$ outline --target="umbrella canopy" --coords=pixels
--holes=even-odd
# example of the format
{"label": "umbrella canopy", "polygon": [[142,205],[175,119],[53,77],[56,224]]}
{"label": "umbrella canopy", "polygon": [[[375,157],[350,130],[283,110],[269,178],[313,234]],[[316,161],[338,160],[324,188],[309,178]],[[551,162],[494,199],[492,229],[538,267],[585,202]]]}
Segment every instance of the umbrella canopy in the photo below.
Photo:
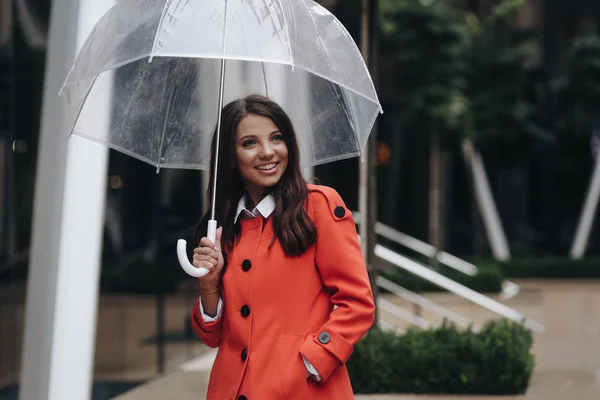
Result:
{"label": "umbrella canopy", "polygon": [[[341,23],[327,10],[311,0],[120,0],[99,21],[83,46],[61,90],[66,106],[70,133],[87,138],[162,168],[209,169],[210,143],[217,121],[221,83],[223,87],[222,97],[225,103],[252,93],[264,94],[280,104],[290,117],[297,134],[303,166],[308,166],[360,155],[376,117],[382,110],[370,76],[356,44]],[[95,123],[96,99],[108,99],[112,102],[109,128]],[[223,58],[227,62],[223,81],[221,76]]]}

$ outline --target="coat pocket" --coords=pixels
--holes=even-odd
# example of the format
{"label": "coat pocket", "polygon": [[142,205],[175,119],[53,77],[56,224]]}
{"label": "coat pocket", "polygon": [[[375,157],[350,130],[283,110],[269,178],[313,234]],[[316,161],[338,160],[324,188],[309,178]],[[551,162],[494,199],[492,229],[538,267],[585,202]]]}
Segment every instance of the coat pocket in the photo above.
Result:
{"label": "coat pocket", "polygon": [[296,399],[301,400],[305,400],[310,398],[308,388],[306,368],[299,350],[300,346],[304,340],[304,335],[282,335],[277,343],[278,377],[281,399],[292,400]]}

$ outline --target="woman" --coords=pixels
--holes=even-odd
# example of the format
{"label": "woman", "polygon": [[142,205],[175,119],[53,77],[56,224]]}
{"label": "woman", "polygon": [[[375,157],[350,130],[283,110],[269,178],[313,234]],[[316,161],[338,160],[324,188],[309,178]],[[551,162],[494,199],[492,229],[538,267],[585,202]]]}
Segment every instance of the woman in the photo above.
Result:
{"label": "woman", "polygon": [[[194,252],[194,267],[206,267],[212,272],[199,279],[200,296],[193,310],[193,326],[198,336],[209,347],[220,347],[211,372],[207,400],[343,399],[354,399],[345,363],[351,355],[354,345],[371,327],[374,317],[374,302],[352,215],[338,194],[332,188],[307,184],[303,180],[299,159],[299,151],[291,121],[279,106],[265,97],[253,95],[224,106],[222,117],[215,215],[220,224],[215,245],[203,236]],[[198,225],[197,238],[205,234],[208,215]],[[211,182],[215,176],[211,169]]]}

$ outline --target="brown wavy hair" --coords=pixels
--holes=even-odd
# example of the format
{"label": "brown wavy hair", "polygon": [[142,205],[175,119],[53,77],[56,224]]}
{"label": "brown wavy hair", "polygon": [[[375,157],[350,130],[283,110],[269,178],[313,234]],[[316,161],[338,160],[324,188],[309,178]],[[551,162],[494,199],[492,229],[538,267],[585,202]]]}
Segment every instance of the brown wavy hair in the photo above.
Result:
{"label": "brown wavy hair", "polygon": [[[276,103],[262,95],[251,95],[227,104],[222,110],[219,146],[218,180],[217,184],[215,218],[223,228],[222,239],[222,247],[228,254],[232,251],[240,236],[240,223],[234,224],[234,214],[237,210],[237,205],[240,199],[245,193],[245,187],[237,167],[236,142],[237,127],[243,118],[250,114],[263,116],[272,120],[280,131],[288,150],[288,165],[278,183],[272,187],[270,192],[275,198],[275,210],[272,215],[275,234],[271,245],[278,239],[286,256],[296,257],[301,255],[316,242],[316,229],[305,208],[308,198],[308,189],[302,175],[299,150],[295,132],[291,121],[283,109]],[[211,153],[209,189],[206,196],[209,205],[212,204],[212,189],[214,178],[214,161],[216,141],[213,134]],[[195,237],[197,243],[205,235],[210,214],[210,208],[197,225]]]}

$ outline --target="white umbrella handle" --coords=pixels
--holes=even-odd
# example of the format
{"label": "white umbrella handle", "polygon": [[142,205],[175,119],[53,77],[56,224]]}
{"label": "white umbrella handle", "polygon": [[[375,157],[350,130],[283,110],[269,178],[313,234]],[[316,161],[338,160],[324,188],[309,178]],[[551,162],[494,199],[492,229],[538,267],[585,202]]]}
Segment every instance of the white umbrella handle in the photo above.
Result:
{"label": "white umbrella handle", "polygon": [[[203,277],[210,271],[205,268],[197,268],[192,265],[189,261],[187,257],[186,248],[187,242],[183,239],[179,239],[177,243],[177,252],[178,260],[183,270],[189,275],[195,277]],[[213,243],[217,242],[216,241],[217,220],[210,220],[208,223],[208,227],[207,238]]]}

